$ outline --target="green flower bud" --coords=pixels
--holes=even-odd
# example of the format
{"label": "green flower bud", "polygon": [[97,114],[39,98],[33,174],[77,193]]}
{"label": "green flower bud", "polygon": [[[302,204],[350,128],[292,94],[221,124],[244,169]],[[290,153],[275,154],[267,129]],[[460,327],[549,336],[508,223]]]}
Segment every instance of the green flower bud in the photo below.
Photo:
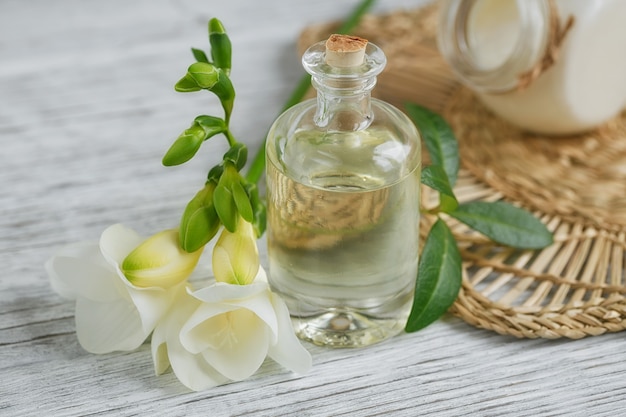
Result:
{"label": "green flower bud", "polygon": [[254,218],[254,215],[249,196],[247,194],[242,184],[238,181],[231,184],[231,192],[238,212],[242,218],[248,222],[253,222]]}
{"label": "green flower bud", "polygon": [[242,169],[245,165],[247,160],[248,151],[246,146],[242,143],[235,143],[224,155],[223,160],[228,161],[233,163],[238,171]]}
{"label": "green flower bud", "polygon": [[195,123],[194,125],[183,132],[172,145],[167,152],[162,161],[163,165],[168,166],[172,166],[179,165],[191,159],[196,154],[204,140],[206,139],[206,133],[204,129]]}
{"label": "green flower bud", "polygon": [[224,171],[224,167],[222,162],[220,164],[213,167],[209,172],[207,176],[207,182],[214,182],[216,185],[220,180],[220,179]]}
{"label": "green flower bud", "polygon": [[220,118],[213,116],[203,115],[195,117],[194,122],[196,123],[204,129],[207,134],[214,132],[216,132],[212,134],[220,133],[226,130],[226,125],[224,120]]}
{"label": "green flower bud", "polygon": [[167,288],[185,281],[195,268],[203,249],[190,253],[183,251],[179,244],[179,235],[177,230],[165,230],[150,237],[133,250],[124,260],[121,266],[122,271],[128,280],[134,285],[140,287],[158,287]]}
{"label": "green flower bud", "polygon": [[213,203],[213,194],[216,186],[216,182],[207,182],[204,188],[198,192],[188,204],[181,219],[180,232],[180,246],[187,252],[194,252],[198,250],[208,243],[215,235],[221,225]]}
{"label": "green flower bud", "polygon": [[196,62],[189,67],[187,73],[175,86],[176,91],[183,92],[191,92],[205,89],[214,93],[219,99],[225,112],[227,121],[229,119],[234,103],[235,91],[227,72],[209,63],[203,62]]}
{"label": "green flower bud", "polygon": [[216,211],[223,225],[231,232],[235,232],[238,217],[241,216],[247,221],[252,222],[254,217],[250,199],[243,187],[243,180],[236,167],[232,161],[223,161],[224,170],[215,191],[213,199]]}
{"label": "green flower bud", "polygon": [[225,162],[223,164],[223,171],[214,193],[213,196],[213,203],[215,206],[215,210],[225,228],[232,232],[234,232],[237,227],[237,217],[239,216],[231,188],[232,184],[238,180],[239,174],[232,162]]}
{"label": "green flower bud", "polygon": [[235,232],[238,213],[236,204],[232,194],[231,190],[221,183],[221,179],[215,190],[213,198],[214,206],[220,220],[226,229],[231,232]]}
{"label": "green flower bud", "polygon": [[175,84],[175,90],[179,92],[192,92],[199,91],[202,89],[198,85],[194,78],[188,73]]}
{"label": "green flower bud", "polygon": [[217,68],[213,65],[209,63],[201,62],[197,62],[188,67],[188,73],[193,79],[196,82],[197,86],[203,89],[211,89],[218,83],[219,77],[219,73]]}
{"label": "green flower bud", "polygon": [[208,23],[208,30],[210,35],[213,34],[225,34],[226,32],[224,27],[222,23],[219,19],[215,18],[212,18]]}
{"label": "green flower bud", "polygon": [[217,95],[220,100],[226,114],[227,119],[230,115],[234,104],[235,95],[235,91],[231,81],[226,72],[220,69],[218,70],[219,74],[219,78],[217,83],[210,90]]}
{"label": "green flower bud", "polygon": [[253,211],[253,224],[256,234],[257,238],[260,238],[264,233],[266,229],[266,216],[267,216],[265,204],[259,196],[258,188],[255,183],[246,182],[244,185],[246,192],[250,199],[250,203],[252,207]]}
{"label": "green flower bud", "polygon": [[211,46],[211,55],[213,62],[217,67],[222,69],[228,75],[230,72],[231,66],[232,46],[229,38],[222,23],[218,19],[214,18],[209,21],[209,39]]}

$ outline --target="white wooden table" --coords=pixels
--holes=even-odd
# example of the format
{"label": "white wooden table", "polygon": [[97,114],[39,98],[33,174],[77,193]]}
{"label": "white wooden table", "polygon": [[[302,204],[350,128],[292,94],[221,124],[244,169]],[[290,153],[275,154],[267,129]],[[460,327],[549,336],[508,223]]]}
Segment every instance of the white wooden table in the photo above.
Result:
{"label": "white wooden table", "polygon": [[[197,393],[186,390],[171,373],[155,377],[148,343],[135,352],[93,355],[81,350],[74,332],[73,304],[52,292],[42,264],[61,245],[82,240],[96,240],[106,226],[120,221],[146,235],[176,225],[186,202],[202,182],[207,168],[223,150],[217,144],[205,151],[208,162],[198,159],[178,168],[163,168],[159,161],[173,139],[200,113],[219,112],[219,105],[206,94],[186,95],[174,92],[173,85],[192,61],[189,47],[206,47],[206,21],[218,16],[229,30],[234,46],[233,78],[238,94],[233,122],[236,133],[255,153],[265,132],[302,72],[294,45],[300,30],[309,24],[342,18],[358,0],[266,0],[257,2],[242,0],[132,0],[0,0],[0,317],[0,416],[104,415],[307,416],[442,415],[446,416],[557,415],[579,416],[626,415],[626,335],[613,334],[576,341],[518,340],[468,326],[458,319],[447,317],[419,333],[401,335],[390,341],[361,350],[331,350],[308,345],[315,361],[311,373],[296,378],[269,359],[252,379]],[[420,0],[380,0],[374,12],[417,6]]]}

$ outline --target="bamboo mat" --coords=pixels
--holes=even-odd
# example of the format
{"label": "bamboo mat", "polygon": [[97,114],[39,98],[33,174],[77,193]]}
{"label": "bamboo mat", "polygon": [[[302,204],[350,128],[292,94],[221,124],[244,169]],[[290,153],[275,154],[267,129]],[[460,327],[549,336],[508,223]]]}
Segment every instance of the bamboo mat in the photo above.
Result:
{"label": "bamboo mat", "polygon": [[[540,251],[521,251],[497,245],[452,219],[446,219],[457,239],[463,258],[463,284],[458,298],[450,311],[471,325],[522,338],[579,338],[624,330],[626,322],[626,112],[595,131],[583,135],[553,138],[525,133],[495,116],[482,106],[470,91],[460,86],[436,49],[435,35],[437,23],[436,4],[419,10],[404,10],[381,16],[367,15],[353,33],[368,39],[382,48],[388,57],[387,69],[379,76],[374,95],[401,108],[406,101],[421,104],[442,114],[451,125],[459,141],[462,165],[455,191],[460,202],[477,200],[492,201],[505,200],[530,210],[543,221],[554,234],[556,243]],[[312,43],[325,39],[337,26],[334,22],[305,28],[297,44],[301,53]],[[423,203],[426,207],[436,201],[435,193],[424,187]],[[422,233],[426,233],[434,219],[425,216],[422,220]]]}

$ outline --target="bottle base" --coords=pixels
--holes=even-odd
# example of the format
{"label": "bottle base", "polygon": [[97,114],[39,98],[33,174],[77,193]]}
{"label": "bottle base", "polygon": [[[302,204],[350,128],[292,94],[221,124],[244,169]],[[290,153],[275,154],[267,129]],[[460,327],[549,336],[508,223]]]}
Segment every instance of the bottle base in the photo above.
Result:
{"label": "bottle base", "polygon": [[404,328],[406,321],[406,316],[401,319],[395,318],[373,318],[349,309],[330,309],[314,316],[298,317],[292,316],[292,321],[296,333],[299,338],[321,346],[340,348],[363,347],[385,340],[401,332]]}

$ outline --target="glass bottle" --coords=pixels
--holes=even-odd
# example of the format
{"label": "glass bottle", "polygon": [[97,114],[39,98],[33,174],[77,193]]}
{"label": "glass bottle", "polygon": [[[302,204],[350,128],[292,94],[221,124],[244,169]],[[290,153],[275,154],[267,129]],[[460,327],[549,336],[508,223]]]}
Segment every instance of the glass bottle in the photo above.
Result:
{"label": "glass bottle", "polygon": [[618,114],[626,105],[626,28],[623,23],[626,18],[626,0],[443,0],[440,4],[440,19],[438,27],[438,43],[440,51],[455,73],[465,85],[474,90],[487,107],[499,116],[524,129],[545,134],[572,134],[592,129]]}
{"label": "glass bottle", "polygon": [[391,105],[371,97],[371,91],[387,60],[380,48],[359,38],[348,37],[347,41],[366,42],[365,54],[355,62],[349,63],[355,58],[327,48],[334,36],[327,41],[312,45],[303,56],[303,66],[310,74],[318,96],[294,106],[277,118],[269,132],[266,146],[267,176],[269,283],[286,301],[298,336],[319,345],[342,347],[365,346],[385,339],[403,330],[411,308],[417,271],[419,234],[419,194],[421,162],[420,137],[413,123],[400,111]]}

